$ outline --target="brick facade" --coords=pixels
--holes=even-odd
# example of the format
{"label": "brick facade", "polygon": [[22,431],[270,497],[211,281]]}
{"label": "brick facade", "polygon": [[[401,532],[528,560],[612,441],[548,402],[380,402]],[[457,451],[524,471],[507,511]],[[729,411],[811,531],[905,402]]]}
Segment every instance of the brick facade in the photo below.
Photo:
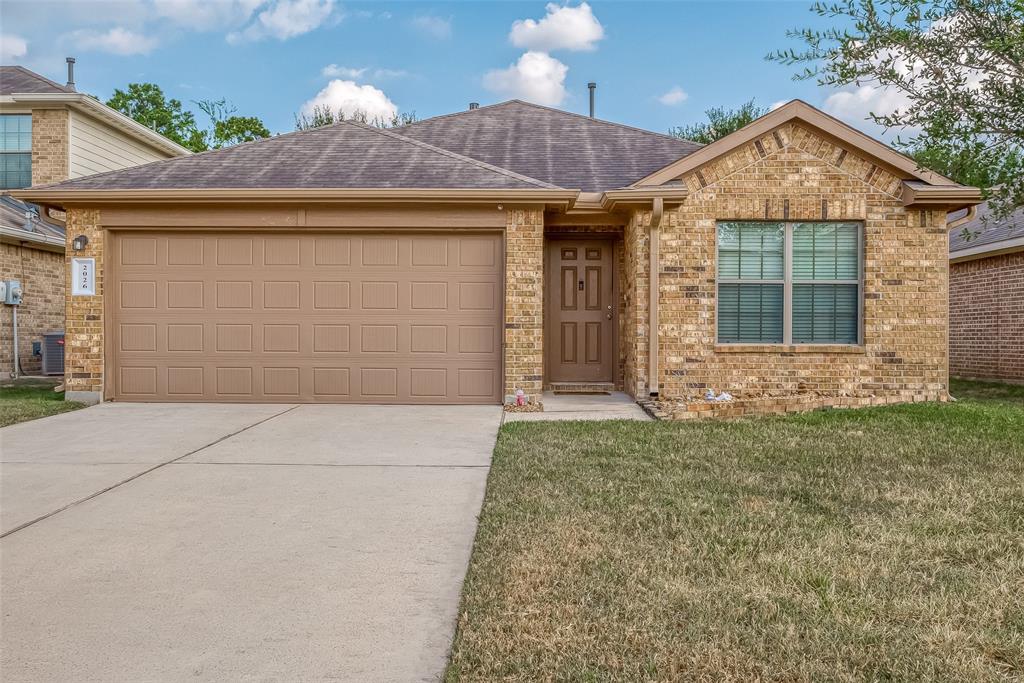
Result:
{"label": "brick facade", "polygon": [[1019,382],[1024,382],[1024,250],[1019,252],[998,255],[950,264],[950,374],[961,377]]}
{"label": "brick facade", "polygon": [[63,181],[69,179],[69,156],[70,152],[68,111],[64,109],[32,109],[32,186]]}
{"label": "brick facade", "polygon": [[[70,287],[66,288],[66,305],[65,382],[68,400],[78,400],[93,402],[101,400],[104,382],[104,337],[103,333],[104,253],[105,234],[100,221],[100,211],[96,209],[70,209],[67,213],[67,240],[65,272],[70,273],[72,257],[96,258],[96,296],[72,296]],[[84,250],[76,252],[71,249],[71,241],[78,235],[85,235],[90,241]]]}
{"label": "brick facade", "polygon": [[510,208],[507,212],[505,251],[504,360],[504,395],[507,403],[518,388],[522,389],[531,402],[540,402],[542,389],[544,356],[543,348],[544,296],[544,216],[542,208]]}
{"label": "brick facade", "polygon": [[[32,354],[32,341],[40,341],[44,333],[62,330],[64,326],[64,254],[22,245],[2,243],[0,247],[0,280],[19,279],[24,290],[23,304],[18,307],[20,371],[31,374],[38,373],[41,367],[41,358]],[[13,306],[2,306],[3,319],[0,323],[0,374],[6,377],[13,371]]]}
{"label": "brick facade", "polygon": [[[742,397],[801,395],[884,397],[888,400],[945,399],[947,394],[947,244],[944,212],[906,211],[900,198],[900,180],[875,164],[837,146],[800,125],[788,124],[683,177],[691,193],[678,209],[666,212],[660,231],[660,278],[659,363],[661,396],[672,398],[697,397],[709,388]],[[721,219],[794,221],[851,220],[864,224],[864,344],[847,346],[716,345],[716,222]],[[632,244],[632,256],[627,258],[628,321],[626,342],[636,350],[634,363],[627,363],[628,386],[639,396],[645,391],[647,297],[645,292],[647,248],[644,226],[650,221],[649,212],[638,212],[627,229],[627,248]]]}

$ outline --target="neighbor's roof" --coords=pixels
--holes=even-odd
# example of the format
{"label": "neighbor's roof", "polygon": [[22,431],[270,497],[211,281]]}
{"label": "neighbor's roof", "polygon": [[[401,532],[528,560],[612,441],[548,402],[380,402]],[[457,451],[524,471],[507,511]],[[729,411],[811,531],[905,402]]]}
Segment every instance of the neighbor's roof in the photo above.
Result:
{"label": "neighbor's roof", "polygon": [[4,194],[0,194],[0,237],[9,241],[28,242],[36,242],[62,248],[65,240],[65,224],[50,219],[40,207]]}
{"label": "neighbor's roof", "polygon": [[596,192],[623,187],[701,148],[700,144],[665,135],[516,100],[424,120],[395,129],[400,134],[565,188]]}
{"label": "neighbor's roof", "polygon": [[1018,209],[1008,217],[998,220],[993,219],[987,201],[977,206],[977,214],[975,218],[950,233],[950,258],[954,259],[972,257],[976,258],[995,252],[1019,248],[1024,250],[1024,206]]}
{"label": "neighbor's roof", "polygon": [[0,66],[0,95],[9,95],[17,93],[21,94],[60,93],[72,92],[63,86],[23,67],[15,65]]}
{"label": "neighbor's roof", "polygon": [[84,177],[58,184],[62,190],[234,189],[277,189],[368,188],[553,189],[552,185],[384,130],[351,122],[341,123],[287,134],[202,153]]}

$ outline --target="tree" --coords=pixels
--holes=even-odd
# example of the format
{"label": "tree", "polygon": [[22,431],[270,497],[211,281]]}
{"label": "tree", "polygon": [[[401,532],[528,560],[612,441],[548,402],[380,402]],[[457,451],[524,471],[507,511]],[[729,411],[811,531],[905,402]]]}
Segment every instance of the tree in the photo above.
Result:
{"label": "tree", "polygon": [[207,149],[204,133],[197,127],[194,116],[191,112],[184,110],[179,100],[166,98],[161,88],[153,83],[130,83],[125,91],[116,89],[106,104],[160,134],[193,151],[202,151]]}
{"label": "tree", "polygon": [[844,0],[832,3],[818,2],[811,9],[820,16],[835,19],[843,26],[825,30],[799,29],[788,34],[804,42],[806,49],[774,51],[768,58],[788,65],[806,65],[795,79],[815,79],[823,87],[866,86],[893,89],[907,102],[892,112],[871,112],[871,118],[883,127],[907,132],[911,137],[896,144],[913,153],[920,163],[941,165],[958,180],[977,182],[991,198],[990,203],[995,218],[1006,216],[1024,202],[1024,8],[1019,0]]}
{"label": "tree", "polygon": [[688,126],[670,128],[669,134],[675,137],[705,144],[713,142],[747,125],[756,119],[768,113],[768,109],[757,107],[754,100],[750,100],[734,110],[721,107],[706,110],[707,122],[693,124]]}
{"label": "tree", "polygon": [[116,89],[107,104],[153,130],[194,152],[199,152],[263,138],[270,136],[270,132],[258,117],[235,116],[236,108],[225,100],[201,100],[193,103],[209,118],[210,125],[207,129],[199,128],[193,113],[185,109],[179,100],[167,98],[160,87],[151,83],[130,83],[125,91]]}
{"label": "tree", "polygon": [[305,130],[347,121],[365,124],[381,128],[391,128],[403,126],[418,121],[415,112],[398,112],[387,119],[380,117],[371,117],[364,110],[357,110],[350,115],[346,115],[340,108],[336,113],[327,104],[314,105],[310,113],[295,114],[295,124],[296,130]]}
{"label": "tree", "polygon": [[195,103],[208,117],[213,125],[213,129],[207,132],[207,141],[210,148],[215,149],[250,141],[270,137],[271,133],[259,118],[233,115],[237,110],[233,105],[229,105],[224,98],[220,100],[202,100]]}

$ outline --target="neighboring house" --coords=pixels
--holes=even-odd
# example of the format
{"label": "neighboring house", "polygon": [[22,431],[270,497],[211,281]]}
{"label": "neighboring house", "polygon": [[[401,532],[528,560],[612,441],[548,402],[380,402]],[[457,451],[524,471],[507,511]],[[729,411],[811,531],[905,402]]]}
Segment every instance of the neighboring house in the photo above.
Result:
{"label": "neighboring house", "polygon": [[545,388],[570,383],[620,387],[634,396],[695,397],[710,388],[740,396],[853,396],[881,402],[938,399],[947,397],[947,214],[980,202],[980,192],[918,168],[915,162],[802,102],[793,101],[709,146],[513,100],[384,131],[348,122],[27,191],[19,196],[68,210],[69,235],[89,238],[78,255],[97,259],[96,295],[69,298],[69,397],[87,400],[428,403],[496,403],[513,400],[518,389],[535,402]]}
{"label": "neighboring house", "polygon": [[1019,209],[1008,217],[997,221],[989,216],[987,204],[981,204],[975,218],[950,234],[950,373],[958,377],[1018,382],[1024,382],[1024,209]]}
{"label": "neighboring house", "polygon": [[[0,280],[20,280],[26,295],[18,311],[20,367],[22,372],[39,372],[40,358],[32,354],[32,342],[39,341],[43,333],[64,330],[65,287],[64,222],[35,207],[7,195],[10,190],[47,184],[188,154],[185,149],[87,95],[75,92],[69,63],[69,83],[65,87],[20,66],[0,66],[0,262]],[[4,306],[0,320],[0,375],[7,377],[13,370],[13,307]]]}

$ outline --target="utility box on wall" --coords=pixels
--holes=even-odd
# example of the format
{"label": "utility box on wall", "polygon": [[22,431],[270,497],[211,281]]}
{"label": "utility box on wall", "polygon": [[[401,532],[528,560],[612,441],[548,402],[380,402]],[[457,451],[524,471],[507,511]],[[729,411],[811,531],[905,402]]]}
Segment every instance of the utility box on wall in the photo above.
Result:
{"label": "utility box on wall", "polygon": [[16,280],[10,280],[5,283],[4,303],[8,305],[22,305],[23,290],[20,281]]}

